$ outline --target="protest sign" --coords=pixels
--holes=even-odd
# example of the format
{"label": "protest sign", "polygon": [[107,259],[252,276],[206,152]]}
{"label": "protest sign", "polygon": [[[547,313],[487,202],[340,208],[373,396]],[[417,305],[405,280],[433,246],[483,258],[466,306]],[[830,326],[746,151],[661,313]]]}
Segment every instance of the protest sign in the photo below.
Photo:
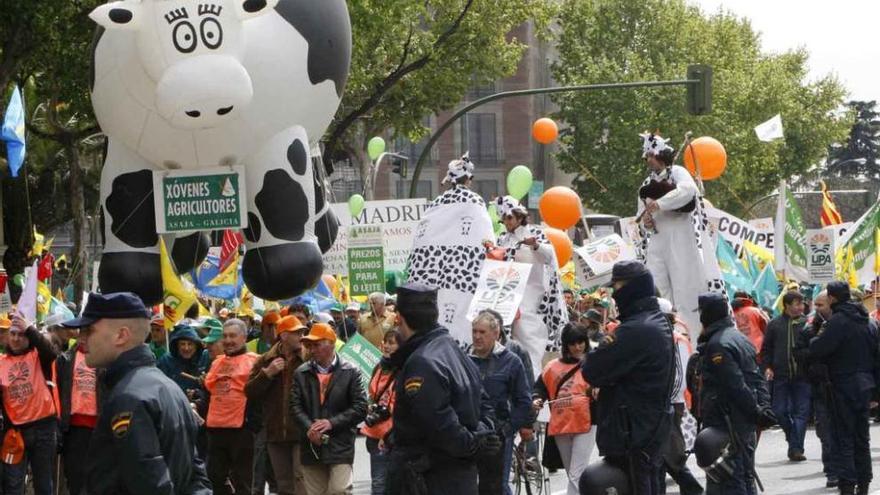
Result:
{"label": "protest sign", "polygon": [[782,271],[787,278],[792,278],[799,281],[806,281],[809,277],[807,270],[806,235],[806,230],[801,211],[791,190],[786,186],[785,181],[781,181],[780,191],[775,220],[775,237],[776,241],[774,254],[775,262],[774,266],[777,271]]}
{"label": "protest sign", "polygon": [[[466,317],[472,321],[482,309],[492,309],[501,314],[505,325],[512,324],[524,295],[532,265],[524,263],[509,262],[486,259],[483,265],[476,293],[473,298]],[[441,322],[444,317],[441,313]]]}
{"label": "protest sign", "polygon": [[383,245],[383,229],[381,225],[367,225],[363,226],[352,226],[349,231],[348,268],[351,296],[366,296],[374,292],[384,292],[385,288]]}
{"label": "protest sign", "polygon": [[747,222],[717,208],[710,207],[705,210],[710,223],[714,226],[715,230],[732,246],[737,255],[741,254],[744,242],[748,241],[772,251],[774,239],[773,222],[762,219],[755,221]]}
{"label": "protest sign", "polygon": [[577,270],[577,276],[583,287],[592,287],[608,282],[613,265],[617,262],[636,259],[635,247],[624,241],[622,237],[615,233],[597,240],[592,241],[574,250]]}
{"label": "protest sign", "polygon": [[407,199],[405,200],[367,201],[360,215],[353,218],[349,212],[347,203],[335,203],[330,206],[341,223],[336,240],[330,250],[323,255],[325,273],[348,276],[348,228],[353,225],[381,225],[383,229],[383,241],[385,269],[391,271],[401,271],[405,269],[414,234],[428,204],[425,199]]}
{"label": "protest sign", "polygon": [[367,340],[358,334],[354,334],[338,351],[339,358],[360,370],[362,380],[365,390],[368,390],[373,371],[375,367],[380,361],[382,356],[380,351]]}
{"label": "protest sign", "polygon": [[231,228],[243,228],[247,226],[245,184],[243,166],[220,167],[195,171],[185,170],[157,171],[153,172],[154,200],[157,233],[189,232],[203,230],[215,230]]}
{"label": "protest sign", "polygon": [[807,230],[807,268],[810,283],[819,284],[831,282],[835,279],[835,243],[836,233],[834,228],[826,228],[824,229],[813,229]]}
{"label": "protest sign", "polygon": [[[869,284],[877,275],[875,271],[877,245],[876,232],[880,224],[880,202],[873,205],[856,223],[839,238],[837,244],[838,250],[842,250],[850,256],[842,256],[838,253],[839,258],[851,258],[852,267],[844,267],[855,272],[857,280],[860,284]],[[844,272],[840,270],[839,274]]]}

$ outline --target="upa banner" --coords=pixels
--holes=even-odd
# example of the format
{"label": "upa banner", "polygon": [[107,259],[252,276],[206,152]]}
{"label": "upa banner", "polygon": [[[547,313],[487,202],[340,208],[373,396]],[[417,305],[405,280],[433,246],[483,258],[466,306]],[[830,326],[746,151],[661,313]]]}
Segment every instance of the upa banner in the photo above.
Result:
{"label": "upa banner", "polygon": [[737,255],[741,255],[744,243],[748,241],[760,247],[773,251],[774,239],[773,223],[771,219],[760,219],[756,221],[747,222],[717,208],[710,207],[705,210],[709,220],[716,230],[733,248]]}
{"label": "upa banner", "polygon": [[355,334],[348,341],[338,352],[339,357],[344,361],[359,369],[364,389],[368,390],[374,368],[379,364],[382,356],[380,351],[367,340],[359,334]]}
{"label": "upa banner", "polygon": [[836,228],[826,228],[824,229],[813,229],[807,230],[807,269],[809,276],[809,282],[815,284],[823,284],[835,280],[835,250]]}
{"label": "upa banner", "polygon": [[383,241],[385,269],[391,271],[404,271],[417,227],[428,204],[425,199],[407,199],[405,200],[367,201],[360,216],[352,218],[347,203],[335,203],[330,206],[341,223],[335,243],[323,257],[324,263],[324,273],[348,276],[348,251],[349,243],[348,230],[350,226],[379,225],[383,227]]}
{"label": "upa banner", "polygon": [[636,259],[636,253],[633,246],[624,241],[622,237],[617,234],[613,234],[588,243],[581,247],[574,250],[576,257],[577,274],[583,287],[592,287],[609,282],[612,268],[616,262]]}
{"label": "upa banner", "polygon": [[243,167],[236,166],[197,170],[153,171],[154,201],[157,233],[168,233],[245,228],[247,223],[245,184]]}
{"label": "upa banner", "polygon": [[385,292],[384,261],[382,238],[384,233],[381,225],[369,225],[365,226],[352,226],[349,231],[348,268],[351,296],[366,296],[374,292]]}
{"label": "upa banner", "polygon": [[532,265],[524,263],[508,262],[486,259],[483,265],[476,292],[467,313],[468,320],[472,321],[482,309],[492,309],[501,314],[505,325],[511,325],[515,319],[517,311],[523,299]]}

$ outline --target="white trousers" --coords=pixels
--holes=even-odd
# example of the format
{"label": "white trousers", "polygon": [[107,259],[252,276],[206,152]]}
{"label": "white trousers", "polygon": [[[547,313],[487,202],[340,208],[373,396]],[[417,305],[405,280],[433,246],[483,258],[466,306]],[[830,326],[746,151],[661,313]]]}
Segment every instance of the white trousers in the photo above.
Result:
{"label": "white trousers", "polygon": [[581,475],[589,463],[592,452],[595,446],[595,435],[596,429],[594,426],[589,433],[555,435],[554,438],[560,453],[561,458],[568,477],[567,491],[567,495],[579,495],[578,483]]}

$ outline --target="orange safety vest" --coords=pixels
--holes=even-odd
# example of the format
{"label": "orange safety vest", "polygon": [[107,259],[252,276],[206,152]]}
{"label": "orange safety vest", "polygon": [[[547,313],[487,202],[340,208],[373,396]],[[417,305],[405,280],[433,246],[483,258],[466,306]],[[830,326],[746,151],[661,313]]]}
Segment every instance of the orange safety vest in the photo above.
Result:
{"label": "orange safety vest", "polygon": [[252,368],[259,355],[247,352],[233,357],[223,355],[215,359],[205,379],[205,387],[211,394],[207,418],[207,426],[213,428],[241,428],[244,424],[247,400],[244,390]]}
{"label": "orange safety vest", "polygon": [[0,359],[0,388],[2,388],[2,399],[7,418],[16,426],[29,423],[55,415],[55,407],[52,394],[41,370],[38,352],[35,348],[22,355],[3,355]]}
{"label": "orange safety vest", "polygon": [[[394,391],[395,384],[393,379],[394,373],[383,373],[377,370],[372,377],[369,386],[369,396],[375,403],[386,406],[389,410],[393,412],[396,397]],[[393,423],[390,417],[388,419],[372,426],[362,426],[361,433],[370,438],[379,440],[384,438],[391,430]],[[382,397],[375,397],[381,393]]]}
{"label": "orange safety vest", "polygon": [[[97,379],[95,369],[88,366],[85,362],[85,354],[78,349],[75,353],[71,381],[71,416],[76,415],[97,417],[97,404],[96,387]],[[58,384],[57,361],[53,361],[52,366],[52,381],[57,385],[51,389],[57,416],[60,420],[62,409]]]}
{"label": "orange safety vest", "polygon": [[548,401],[556,401],[550,403],[550,419],[547,434],[551,436],[563,434],[570,434],[587,433],[591,430],[590,399],[588,395],[589,385],[585,380],[581,372],[577,370],[560,388],[559,381],[574,367],[579,367],[580,363],[567,364],[556,359],[547,364],[542,374],[542,380],[548,392]]}

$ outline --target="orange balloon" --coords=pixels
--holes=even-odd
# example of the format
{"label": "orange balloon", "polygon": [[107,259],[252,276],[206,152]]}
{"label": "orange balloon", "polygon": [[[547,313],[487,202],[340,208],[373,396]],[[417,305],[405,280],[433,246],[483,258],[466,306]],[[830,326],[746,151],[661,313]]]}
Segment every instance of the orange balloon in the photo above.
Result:
{"label": "orange balloon", "polygon": [[534,122],[532,129],[532,137],[538,142],[545,145],[552,143],[558,138],[558,128],[556,123],[552,119],[546,118],[541,118]]}
{"label": "orange balloon", "polygon": [[552,227],[557,229],[566,230],[577,224],[581,219],[581,201],[578,195],[572,189],[562,186],[555,186],[545,191],[539,201],[539,210],[542,217],[545,222]]}
{"label": "orange balloon", "polygon": [[556,255],[559,268],[561,268],[570,261],[573,253],[573,244],[571,240],[564,231],[553,228],[547,228],[543,231],[553,246]]}
{"label": "orange balloon", "polygon": [[692,141],[684,151],[684,162],[686,167],[692,175],[696,176],[696,168],[695,164],[699,164],[701,179],[707,181],[719,178],[723,173],[726,168],[727,162],[727,155],[724,146],[718,141],[712,137],[704,136]]}
{"label": "orange balloon", "polygon": [[322,279],[325,284],[332,294],[336,292],[337,282],[334,276],[330,274],[322,274]]}

